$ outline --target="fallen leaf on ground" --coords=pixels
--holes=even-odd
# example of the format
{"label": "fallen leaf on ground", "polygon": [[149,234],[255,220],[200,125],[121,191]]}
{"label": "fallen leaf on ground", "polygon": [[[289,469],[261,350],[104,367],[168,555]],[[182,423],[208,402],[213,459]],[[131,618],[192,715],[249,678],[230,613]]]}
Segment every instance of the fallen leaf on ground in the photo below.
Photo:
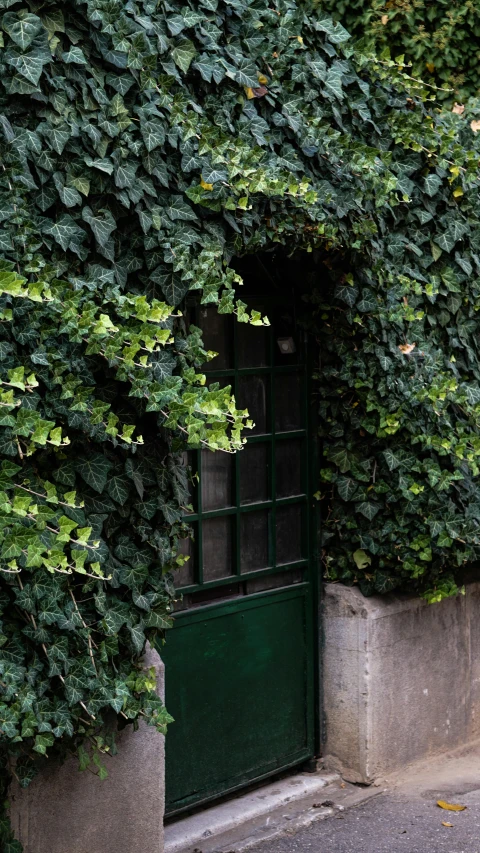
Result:
{"label": "fallen leaf on ground", "polygon": [[411,344],[405,343],[407,344],[402,344],[398,346],[399,350],[404,354],[409,354],[413,351],[416,346],[416,343]]}
{"label": "fallen leaf on ground", "polygon": [[453,828],[454,825],[452,823],[444,821],[442,821],[442,826]]}
{"label": "fallen leaf on ground", "polygon": [[457,804],[451,804],[440,800],[436,802],[438,806],[443,809],[446,810],[457,812],[465,810],[468,806]]}

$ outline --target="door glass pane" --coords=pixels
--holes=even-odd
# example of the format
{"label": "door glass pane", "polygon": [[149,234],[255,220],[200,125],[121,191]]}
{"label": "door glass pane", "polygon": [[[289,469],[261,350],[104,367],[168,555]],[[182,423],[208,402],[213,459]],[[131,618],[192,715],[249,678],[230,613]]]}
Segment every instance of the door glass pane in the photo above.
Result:
{"label": "door glass pane", "polygon": [[182,587],[191,585],[195,582],[194,575],[194,560],[195,546],[192,537],[180,540],[178,550],[179,555],[189,556],[188,561],[181,567],[174,571],[174,584],[176,589],[180,589]]}
{"label": "door glass pane", "polygon": [[269,339],[270,333],[269,328],[264,326],[260,327],[245,323],[237,323],[237,355],[238,361],[237,366],[241,368],[264,367],[269,365]]}
{"label": "door glass pane", "polygon": [[217,518],[205,519],[202,523],[203,547],[203,578],[205,582],[229,576],[233,573],[232,547],[233,537],[232,533],[233,521],[231,515]]}
{"label": "door glass pane", "polygon": [[263,434],[267,432],[268,378],[264,376],[244,376],[239,379],[239,389],[237,405],[239,409],[248,409],[250,418],[252,419],[255,425],[252,430],[248,431],[248,434]]}
{"label": "door glass pane", "polygon": [[301,375],[294,373],[292,374],[277,374],[275,378],[275,429],[278,431],[286,431],[298,429],[303,427],[303,410],[301,396]]}
{"label": "door glass pane", "polygon": [[241,452],[239,456],[240,474],[240,500],[242,504],[246,504],[263,501],[268,499],[268,481],[270,450],[270,442],[264,443],[247,444]]}
{"label": "door glass pane", "polygon": [[303,579],[304,569],[285,569],[272,575],[268,575],[261,577],[256,577],[246,581],[246,594],[248,595],[272,589],[276,589],[294,584],[302,583]]}
{"label": "door glass pane", "polygon": [[232,506],[233,498],[233,474],[234,458],[233,454],[218,451],[214,452],[206,449],[201,451],[202,471],[201,478],[202,500],[202,511],[206,512]]}
{"label": "door glass pane", "polygon": [[268,530],[268,512],[248,512],[241,515],[241,537],[240,549],[241,571],[246,572],[267,568],[269,565]]}
{"label": "door glass pane", "polygon": [[188,503],[190,505],[190,509],[184,508],[185,515],[192,513],[197,511],[197,490],[196,486],[197,482],[196,478],[198,469],[197,454],[192,451],[184,451],[182,454],[182,464],[187,470],[188,490],[189,494]]}
{"label": "door glass pane", "polygon": [[203,333],[203,341],[205,349],[217,352],[218,354],[215,358],[204,365],[204,369],[209,369],[213,370],[226,369],[232,366],[231,350],[232,336],[229,327],[229,319],[227,315],[219,314],[215,306],[201,306],[199,312],[199,325]]}
{"label": "door glass pane", "polygon": [[276,564],[279,565],[298,560],[302,558],[302,509],[299,504],[283,507],[277,507],[276,514]]}
{"label": "door glass pane", "polygon": [[276,496],[279,498],[297,495],[303,493],[302,484],[302,473],[301,462],[302,440],[278,440],[276,443]]}

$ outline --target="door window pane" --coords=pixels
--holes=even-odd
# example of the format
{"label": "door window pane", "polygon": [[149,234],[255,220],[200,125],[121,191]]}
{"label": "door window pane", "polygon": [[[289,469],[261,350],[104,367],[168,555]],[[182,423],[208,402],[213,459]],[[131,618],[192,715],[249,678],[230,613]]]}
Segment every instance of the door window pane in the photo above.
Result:
{"label": "door window pane", "polygon": [[298,495],[303,493],[302,484],[302,468],[301,464],[302,450],[302,440],[277,440],[275,450],[276,458],[276,494],[277,498],[288,497]]}
{"label": "door window pane", "polygon": [[269,516],[268,512],[248,512],[241,515],[241,539],[240,548],[241,572],[247,572],[266,568],[269,566],[268,527],[268,522]]}
{"label": "door window pane", "polygon": [[197,455],[194,451],[184,451],[182,455],[182,464],[187,470],[188,491],[189,495],[188,502],[191,508],[184,507],[184,511],[186,515],[197,511],[197,472],[198,470]]}
{"label": "door window pane", "polygon": [[202,330],[203,343],[206,350],[211,350],[219,353],[215,358],[204,365],[204,369],[217,370],[222,369],[226,369],[232,366],[231,347],[232,341],[232,337],[229,325],[229,319],[227,315],[219,314],[215,306],[201,306],[199,312],[199,325]]}
{"label": "door window pane", "polygon": [[295,561],[302,558],[302,509],[300,505],[293,505],[284,507],[277,507],[276,514],[276,564],[279,565]]}
{"label": "door window pane", "polygon": [[203,578],[204,582],[230,576],[234,571],[232,556],[232,549],[233,537],[232,533],[233,521],[231,515],[217,518],[205,519],[202,523],[203,547]]}
{"label": "door window pane", "polygon": [[268,575],[258,578],[256,577],[246,581],[246,594],[248,595],[268,590],[282,588],[294,584],[302,583],[304,573],[304,569],[285,569],[272,575]]}
{"label": "door window pane", "polygon": [[268,378],[264,376],[245,376],[240,378],[239,383],[239,389],[237,405],[239,409],[248,409],[250,418],[252,419],[255,425],[247,434],[263,434],[267,432],[268,382]]}
{"label": "door window pane", "polygon": [[264,367],[269,365],[269,355],[270,331],[268,327],[263,326],[259,327],[246,323],[237,323],[237,348],[238,368]]}
{"label": "door window pane", "polygon": [[174,584],[176,589],[194,584],[195,581],[194,574],[195,565],[194,560],[195,547],[192,536],[188,538],[179,541],[178,553],[189,557],[188,561],[181,567],[174,571]]}
{"label": "door window pane", "polygon": [[275,429],[280,432],[298,429],[303,427],[303,411],[301,395],[301,376],[296,373],[291,374],[278,374],[275,378]]}
{"label": "door window pane", "polygon": [[234,458],[233,454],[218,451],[202,450],[201,454],[202,468],[201,478],[202,500],[202,511],[206,512],[232,506],[233,498],[233,476]]}
{"label": "door window pane", "polygon": [[263,501],[268,499],[268,476],[270,467],[269,462],[271,449],[270,442],[264,443],[247,444],[239,454],[240,476],[240,500],[242,504],[253,503]]}

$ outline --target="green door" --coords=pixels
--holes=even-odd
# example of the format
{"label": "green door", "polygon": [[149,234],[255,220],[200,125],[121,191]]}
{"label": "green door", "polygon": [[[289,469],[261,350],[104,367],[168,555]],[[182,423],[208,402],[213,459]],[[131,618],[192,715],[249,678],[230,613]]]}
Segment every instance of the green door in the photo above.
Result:
{"label": "green door", "polygon": [[208,366],[208,381],[233,385],[238,407],[247,408],[254,422],[245,449],[235,455],[202,450],[190,461],[200,480],[192,496],[194,512],[188,516],[195,536],[184,545],[190,559],[176,575],[182,596],[162,654],[166,668],[166,704],[175,721],[169,728],[166,742],[167,814],[172,815],[308,760],[315,754],[315,599],[311,547],[312,534],[308,460],[310,456],[306,345],[296,325],[293,298],[282,303],[278,296],[269,304],[264,300],[254,306],[267,313],[273,325],[261,328],[237,323],[231,316],[218,315],[215,308],[200,308],[194,321],[203,327],[205,346],[219,353]]}

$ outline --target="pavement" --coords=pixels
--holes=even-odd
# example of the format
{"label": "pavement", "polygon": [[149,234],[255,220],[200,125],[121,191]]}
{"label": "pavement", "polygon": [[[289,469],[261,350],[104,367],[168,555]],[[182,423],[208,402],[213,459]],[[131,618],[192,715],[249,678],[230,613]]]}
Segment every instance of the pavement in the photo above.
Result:
{"label": "pavement", "polygon": [[[306,828],[287,830],[274,839],[250,847],[251,853],[478,853],[480,853],[480,745],[448,754],[439,759],[411,768],[399,776],[377,781],[378,796],[342,811],[335,810],[324,819],[312,823]],[[437,806],[437,800],[468,806],[461,812],[446,811]]]}

